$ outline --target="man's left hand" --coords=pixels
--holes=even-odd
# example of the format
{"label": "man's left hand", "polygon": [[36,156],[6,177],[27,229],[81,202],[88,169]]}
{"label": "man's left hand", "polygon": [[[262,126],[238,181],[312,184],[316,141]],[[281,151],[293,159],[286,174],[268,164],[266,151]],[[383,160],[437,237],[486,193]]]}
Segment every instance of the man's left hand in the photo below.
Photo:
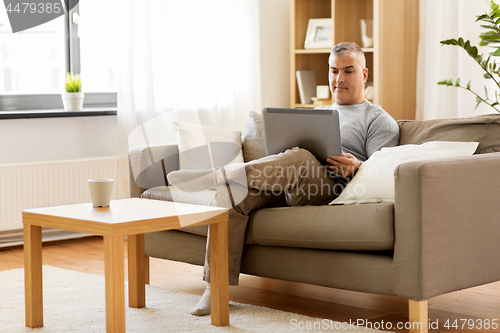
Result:
{"label": "man's left hand", "polygon": [[343,152],[341,156],[334,155],[327,159],[327,162],[331,164],[326,166],[329,169],[337,172],[341,176],[345,178],[351,177],[355,175],[355,174],[361,165],[363,163],[356,158],[356,157],[349,153],[345,153]]}

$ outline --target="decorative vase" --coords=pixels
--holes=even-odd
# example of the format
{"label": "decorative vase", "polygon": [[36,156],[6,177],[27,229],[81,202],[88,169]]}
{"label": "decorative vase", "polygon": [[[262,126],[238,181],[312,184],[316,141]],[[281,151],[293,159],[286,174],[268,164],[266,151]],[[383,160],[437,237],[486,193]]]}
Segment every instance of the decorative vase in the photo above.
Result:
{"label": "decorative vase", "polygon": [[361,28],[362,40],[363,48],[369,48],[373,47],[374,40],[373,39],[373,20],[371,19],[362,19],[360,20],[361,24]]}
{"label": "decorative vase", "polygon": [[83,109],[83,105],[84,93],[82,92],[65,92],[62,94],[62,98],[65,111],[74,111],[81,110]]}

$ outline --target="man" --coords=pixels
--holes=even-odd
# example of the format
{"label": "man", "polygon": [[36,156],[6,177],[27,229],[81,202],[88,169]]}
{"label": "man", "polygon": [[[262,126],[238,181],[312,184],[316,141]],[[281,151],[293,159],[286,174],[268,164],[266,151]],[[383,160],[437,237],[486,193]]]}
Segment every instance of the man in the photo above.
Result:
{"label": "man", "polygon": [[[364,54],[361,48],[353,43],[340,43],[333,47],[329,60],[329,83],[335,104],[326,108],[338,110],[343,151],[342,156],[332,156],[327,159],[328,165],[322,166],[311,153],[303,149],[294,148],[281,153],[245,163],[235,163],[216,170],[174,171],[168,175],[169,183],[182,190],[190,192],[216,187],[216,205],[230,208],[228,228],[229,236],[229,285],[237,285],[248,214],[253,210],[264,207],[312,205],[327,205],[341,193],[347,180],[354,176],[363,162],[382,147],[398,145],[399,129],[394,119],[379,106],[372,104],[365,99],[364,86],[368,77]],[[190,312],[195,315],[210,314],[210,283],[199,303]],[[209,283],[208,243],[205,263],[204,280]]]}

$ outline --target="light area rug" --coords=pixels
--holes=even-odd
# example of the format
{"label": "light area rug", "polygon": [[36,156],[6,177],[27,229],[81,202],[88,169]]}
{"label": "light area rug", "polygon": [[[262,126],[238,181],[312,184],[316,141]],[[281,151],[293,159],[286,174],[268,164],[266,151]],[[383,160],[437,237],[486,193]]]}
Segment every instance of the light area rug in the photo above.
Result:
{"label": "light area rug", "polygon": [[[18,269],[0,272],[0,332],[106,332],[105,309],[105,288],[103,276],[77,272],[44,265],[43,271],[44,305],[44,327],[35,329],[25,328],[24,287],[24,269]],[[126,305],[126,332],[276,332],[316,331],[335,332],[353,332],[364,333],[377,331],[361,327],[357,329],[347,328],[347,324],[342,328],[340,323],[257,306],[230,302],[230,326],[222,327],[215,327],[210,324],[211,316],[196,317],[189,314],[189,309],[198,301],[200,296],[181,292],[167,290],[148,285],[146,291],[146,308],[138,309],[128,307],[127,291],[125,289]],[[315,322],[322,325],[316,324],[316,330],[313,326]]]}

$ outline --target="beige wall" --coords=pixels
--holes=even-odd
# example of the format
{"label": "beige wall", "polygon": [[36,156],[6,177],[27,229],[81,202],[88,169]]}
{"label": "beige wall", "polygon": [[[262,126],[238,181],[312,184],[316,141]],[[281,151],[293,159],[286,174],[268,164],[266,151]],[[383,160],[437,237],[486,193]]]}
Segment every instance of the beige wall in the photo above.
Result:
{"label": "beige wall", "polygon": [[261,63],[261,90],[262,106],[285,107],[289,107],[289,32],[290,0],[260,0],[260,37],[261,41],[260,45]]}

